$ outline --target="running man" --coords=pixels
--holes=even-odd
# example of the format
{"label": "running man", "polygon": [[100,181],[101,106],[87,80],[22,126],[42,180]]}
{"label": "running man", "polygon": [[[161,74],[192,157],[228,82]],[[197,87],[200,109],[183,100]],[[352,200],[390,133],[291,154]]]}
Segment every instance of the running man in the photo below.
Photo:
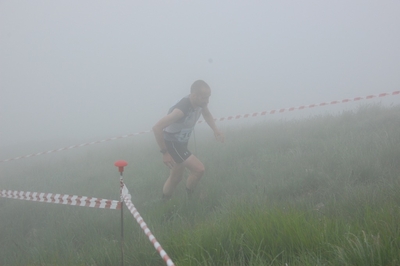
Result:
{"label": "running man", "polygon": [[176,187],[183,177],[184,169],[187,168],[191,171],[186,183],[186,188],[189,196],[192,195],[197,184],[203,175],[205,170],[203,163],[187,149],[190,136],[201,114],[204,119],[213,131],[217,141],[224,142],[224,136],[218,129],[215,124],[213,117],[207,106],[211,95],[211,90],[207,83],[202,80],[197,80],[192,84],[190,94],[182,99],[176,104],[170,108],[167,115],[165,116],[154,125],[153,130],[156,140],[160,148],[160,151],[163,155],[163,163],[170,168],[170,175],[163,187],[163,199],[166,200],[170,199]]}

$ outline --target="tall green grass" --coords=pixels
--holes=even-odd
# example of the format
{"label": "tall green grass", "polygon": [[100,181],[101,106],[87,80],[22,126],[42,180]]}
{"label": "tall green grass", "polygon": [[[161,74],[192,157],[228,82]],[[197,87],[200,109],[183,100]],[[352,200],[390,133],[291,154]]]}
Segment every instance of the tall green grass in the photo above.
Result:
{"label": "tall green grass", "polygon": [[[363,106],[356,111],[348,111],[336,116],[326,115],[291,121],[270,121],[246,127],[222,125],[227,138],[225,144],[219,145],[212,140],[210,132],[200,127],[197,132],[197,155],[206,165],[206,173],[196,190],[194,199],[189,200],[181,183],[170,202],[163,204],[160,199],[161,189],[168,174],[151,134],[59,154],[43,156],[1,165],[0,189],[62,193],[117,199],[119,192],[118,173],[112,162],[124,158],[129,164],[124,173],[125,182],[132,193],[132,200],[153,233],[176,265],[400,265],[400,111],[400,107],[385,108],[377,105]],[[0,265],[116,265],[120,263],[119,211],[105,210],[22,201],[0,198]],[[162,260],[127,210],[125,214],[125,265],[165,265]]]}

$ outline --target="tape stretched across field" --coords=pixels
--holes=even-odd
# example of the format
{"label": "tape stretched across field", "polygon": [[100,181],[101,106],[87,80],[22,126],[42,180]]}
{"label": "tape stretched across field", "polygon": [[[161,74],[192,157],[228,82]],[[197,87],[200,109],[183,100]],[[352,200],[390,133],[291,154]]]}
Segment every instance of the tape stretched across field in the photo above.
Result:
{"label": "tape stretched across field", "polygon": [[[324,102],[317,104],[304,105],[297,107],[284,108],[267,111],[257,112],[231,116],[219,118],[214,118],[215,122],[229,120],[227,121],[233,120],[252,117],[263,116],[267,114],[271,114],[282,113],[289,111],[302,110],[309,108],[321,107],[331,105],[341,104],[342,103],[357,102],[361,100],[366,100],[383,97],[390,96],[400,95],[400,91],[395,91],[391,93],[382,93],[375,95],[370,95],[363,97],[357,97],[349,99],[337,100],[328,102]],[[124,138],[131,137],[143,134],[149,133],[152,131],[150,130],[124,135],[87,143],[80,144],[42,152],[17,157],[3,160],[0,160],[0,163],[6,162],[38,156],[57,152],[64,151],[72,149],[106,142]],[[205,121],[201,120],[197,123],[202,123]]]}
{"label": "tape stretched across field", "polygon": [[28,192],[20,191],[4,190],[0,190],[0,197],[23,200],[39,202],[60,204],[87,207],[109,209],[121,209],[121,204],[119,201],[103,199],[96,198],[83,196],[68,195],[48,193]]}

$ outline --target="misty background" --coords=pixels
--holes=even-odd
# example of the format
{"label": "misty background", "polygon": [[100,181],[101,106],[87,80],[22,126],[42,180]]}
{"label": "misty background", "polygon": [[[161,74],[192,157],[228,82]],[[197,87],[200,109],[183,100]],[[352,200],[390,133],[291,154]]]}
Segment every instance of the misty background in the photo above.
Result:
{"label": "misty background", "polygon": [[[400,1],[390,1],[177,1],[20,1],[2,0],[0,4],[0,146],[2,160],[12,155],[5,148],[20,145],[29,145],[53,141],[52,148],[60,148],[56,145],[70,145],[148,130],[165,114],[170,106],[188,93],[191,85],[196,79],[203,79],[211,86],[212,92],[209,108],[215,117],[219,117],[322,102],[399,90],[400,78]],[[391,96],[386,100],[391,103],[400,103],[400,96]]]}

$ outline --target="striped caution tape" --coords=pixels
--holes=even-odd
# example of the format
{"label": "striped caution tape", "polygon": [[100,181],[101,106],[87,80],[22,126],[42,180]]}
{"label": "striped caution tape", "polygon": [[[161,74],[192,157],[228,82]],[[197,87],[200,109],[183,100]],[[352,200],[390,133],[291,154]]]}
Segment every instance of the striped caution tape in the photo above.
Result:
{"label": "striped caution tape", "polygon": [[[376,95],[370,95],[363,97],[356,97],[351,99],[347,99],[339,100],[328,102],[324,102],[317,104],[304,105],[297,107],[284,108],[267,111],[258,112],[250,113],[239,115],[225,117],[214,119],[217,123],[217,121],[232,120],[259,116],[263,116],[269,114],[273,114],[282,113],[290,111],[309,109],[317,107],[321,107],[329,105],[334,105],[342,103],[356,102],[362,100],[366,100],[383,97],[387,96],[391,96],[400,95],[400,91],[394,91],[396,92],[388,93],[383,93]],[[201,120],[197,123],[202,123],[206,121],[202,120]]]}
{"label": "striped caution tape", "polygon": [[119,136],[106,139],[92,142],[75,145],[70,146],[52,150],[22,156],[15,157],[10,159],[0,160],[0,163],[5,162],[22,159],[29,158],[42,155],[69,150],[71,149],[78,148],[91,145],[98,144],[110,141],[126,138],[143,134],[151,132],[152,131],[143,131],[135,133]]}
{"label": "striped caution tape", "polygon": [[68,205],[88,207],[96,208],[111,209],[121,209],[121,202],[113,200],[102,199],[90,197],[83,196],[69,195],[58,194],[48,193],[28,192],[7,190],[0,190],[0,197],[16,199],[32,201],[39,202],[52,203]]}
{"label": "striped caution tape", "polygon": [[[363,97],[358,97],[321,103],[317,104],[304,105],[297,107],[284,108],[258,112],[237,115],[225,117],[217,118],[213,119],[217,122],[228,121],[237,119],[254,117],[267,115],[268,114],[274,114],[294,111],[297,110],[311,109],[312,108],[351,102],[357,102],[361,100],[366,100],[383,97],[390,96],[400,95],[400,91],[395,91],[391,93],[381,93],[377,95],[370,95]],[[115,137],[110,138],[98,141],[80,144],[48,151],[41,152],[17,157],[3,160],[0,160],[0,163],[6,162],[38,156],[72,149],[106,142],[144,134],[152,132],[148,130],[131,134]],[[204,123],[204,120],[199,120],[198,123]]]}
{"label": "striped caution tape", "polygon": [[127,207],[142,229],[148,237],[149,241],[150,240],[154,247],[158,252],[161,257],[165,262],[168,266],[173,266],[175,265],[164,250],[163,249],[146,224],[133,204],[131,200],[131,196],[126,186],[124,185],[123,184],[122,195],[122,196]]}

